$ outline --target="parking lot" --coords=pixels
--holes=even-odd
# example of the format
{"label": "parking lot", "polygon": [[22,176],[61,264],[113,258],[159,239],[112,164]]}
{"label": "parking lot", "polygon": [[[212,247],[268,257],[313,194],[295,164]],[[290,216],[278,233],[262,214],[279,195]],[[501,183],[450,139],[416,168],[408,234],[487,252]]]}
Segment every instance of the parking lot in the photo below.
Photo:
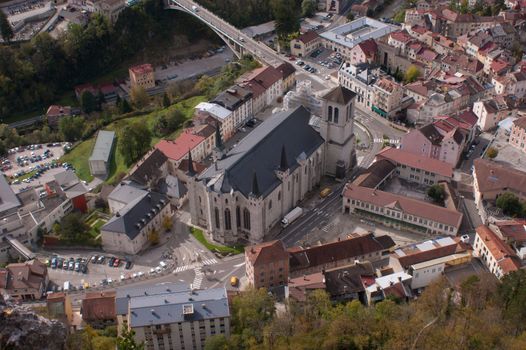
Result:
{"label": "parking lot", "polygon": [[19,192],[29,187],[35,187],[52,180],[55,174],[61,172],[64,168],[58,163],[58,159],[64,154],[64,146],[67,144],[59,143],[54,143],[45,145],[32,145],[10,149],[8,157],[1,159],[3,173],[11,184],[14,191]]}
{"label": "parking lot", "polygon": [[128,279],[140,278],[146,275],[159,273],[168,263],[161,261],[158,266],[153,267],[134,264],[129,260],[109,254],[102,255],[98,254],[86,254],[73,253],[69,254],[58,254],[41,258],[43,260],[48,261],[49,269],[48,269],[50,284],[49,290],[58,291],[64,287],[64,283],[68,282],[70,290],[76,290],[105,285],[110,285],[115,282]]}
{"label": "parking lot", "polygon": [[324,79],[328,80],[330,74],[337,70],[342,62],[342,58],[340,54],[328,49],[321,47],[311,53],[307,56],[300,59],[296,61],[296,65],[300,66],[302,69],[311,73],[318,74],[324,77]]}

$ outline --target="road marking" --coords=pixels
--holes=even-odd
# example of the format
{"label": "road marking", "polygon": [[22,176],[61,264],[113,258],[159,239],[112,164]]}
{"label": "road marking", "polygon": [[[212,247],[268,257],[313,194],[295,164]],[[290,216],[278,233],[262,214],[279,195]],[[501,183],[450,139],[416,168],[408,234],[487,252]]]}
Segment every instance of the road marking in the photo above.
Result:
{"label": "road marking", "polygon": [[217,260],[213,258],[211,259],[206,259],[202,261],[202,265],[205,266],[213,265],[217,263]]}
{"label": "road marking", "polygon": [[200,289],[204,275],[201,269],[201,267],[198,267],[194,269],[195,273],[195,277],[193,282],[192,284],[192,288],[195,289]]}
{"label": "road marking", "polygon": [[245,262],[242,262],[242,263],[234,265],[234,267],[236,267],[237,268],[242,266],[245,265]]}

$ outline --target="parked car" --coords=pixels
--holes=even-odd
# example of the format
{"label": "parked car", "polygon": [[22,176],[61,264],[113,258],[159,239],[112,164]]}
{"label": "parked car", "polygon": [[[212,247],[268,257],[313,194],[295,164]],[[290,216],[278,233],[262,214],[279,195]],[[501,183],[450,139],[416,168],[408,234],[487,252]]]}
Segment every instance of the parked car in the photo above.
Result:
{"label": "parked car", "polygon": [[92,256],[90,260],[92,264],[93,262],[94,264],[97,263],[98,257],[99,256],[96,255]]}
{"label": "parked car", "polygon": [[115,261],[115,257],[112,257],[109,259],[108,266],[112,267]]}
{"label": "parked car", "polygon": [[119,267],[120,263],[120,259],[119,258],[115,258],[113,265],[113,267]]}
{"label": "parked car", "polygon": [[132,265],[132,262],[130,261],[126,261],[125,268],[126,269],[131,269]]}
{"label": "parked car", "polygon": [[100,264],[104,263],[105,259],[105,256],[101,255],[99,258],[98,256],[97,263]]}

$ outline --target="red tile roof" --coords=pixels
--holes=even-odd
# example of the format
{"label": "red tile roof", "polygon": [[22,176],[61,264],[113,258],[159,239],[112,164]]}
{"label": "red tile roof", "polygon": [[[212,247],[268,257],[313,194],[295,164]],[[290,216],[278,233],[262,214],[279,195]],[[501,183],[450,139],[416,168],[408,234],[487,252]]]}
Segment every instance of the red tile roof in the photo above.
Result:
{"label": "red tile roof", "polygon": [[425,250],[415,249],[413,246],[401,248],[399,253],[396,249],[392,256],[397,259],[403,268],[408,268],[412,265],[443,257],[459,253],[463,253],[467,251],[469,247],[455,238],[455,242],[451,244],[446,244],[442,245],[438,244],[433,244],[434,248]]}
{"label": "red tile roof", "polygon": [[506,239],[510,239],[518,242],[522,242],[526,241],[526,219],[514,219],[516,220],[502,221],[498,221],[493,224],[499,229],[502,236]]}
{"label": "red tile roof", "polygon": [[376,155],[376,159],[386,159],[396,163],[424,170],[447,177],[453,177],[453,167],[448,163],[442,161],[421,156],[395,148],[390,147],[386,147]]}
{"label": "red tile roof", "polygon": [[397,32],[392,32],[390,35],[391,38],[397,41],[405,43],[409,42],[412,38],[407,32],[403,31],[395,31]]}
{"label": "red tile roof", "polygon": [[354,184],[348,184],[344,192],[344,197],[346,198],[359,200],[363,202],[370,203],[380,207],[394,208],[398,208],[405,213],[411,215],[431,220],[440,223],[459,228],[462,220],[462,214],[458,211],[449,209],[427,202],[414,199],[404,196],[364,187],[358,186]]}
{"label": "red tile roof", "polygon": [[376,53],[378,48],[376,43],[374,39],[368,39],[358,44],[358,45],[366,57],[373,57]]}
{"label": "red tile roof", "polygon": [[315,31],[307,31],[299,36],[297,39],[298,40],[306,44],[320,37],[319,36]]}
{"label": "red tile roof", "polygon": [[490,191],[512,191],[519,194],[523,197],[526,196],[526,173],[496,162],[480,158],[474,159],[474,175],[477,181],[479,191],[483,193]]}
{"label": "red tile roof", "polygon": [[131,67],[130,70],[131,71],[135,74],[145,74],[153,72],[153,68],[151,64],[141,64],[143,65],[139,65]]}
{"label": "red tile roof", "polygon": [[192,133],[192,131],[187,129],[175,140],[162,140],[157,143],[155,147],[164,153],[166,157],[173,160],[178,161],[185,157],[189,151],[193,149],[206,139],[202,136],[196,135]]}
{"label": "red tile roof", "polygon": [[487,248],[489,252],[497,262],[501,269],[504,274],[514,271],[518,270],[521,265],[519,260],[517,256],[509,246],[505,243],[490,229],[486,225],[482,225],[476,228],[476,232],[484,244]]}
{"label": "red tile roof", "polygon": [[260,265],[265,265],[274,262],[282,260],[289,260],[289,255],[282,241],[280,240],[273,240],[275,241],[266,242],[259,244],[245,247],[245,255],[253,266]]}
{"label": "red tile roof", "polygon": [[115,297],[116,293],[115,291],[108,291],[104,292],[94,292],[86,293],[85,297],[82,301],[82,319],[86,321],[99,321],[116,319]]}

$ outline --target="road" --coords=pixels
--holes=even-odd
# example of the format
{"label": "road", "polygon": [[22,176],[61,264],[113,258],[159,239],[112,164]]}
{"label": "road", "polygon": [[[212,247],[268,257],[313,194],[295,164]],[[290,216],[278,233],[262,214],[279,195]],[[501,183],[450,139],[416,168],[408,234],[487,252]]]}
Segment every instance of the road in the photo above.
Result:
{"label": "road", "polygon": [[243,32],[195,2],[190,0],[170,0],[169,8],[176,9],[180,7],[184,9],[189,13],[206,23],[215,31],[227,37],[248,52],[254,55],[267,64],[275,67],[282,63],[283,59],[280,55],[263,43],[254,40]]}

